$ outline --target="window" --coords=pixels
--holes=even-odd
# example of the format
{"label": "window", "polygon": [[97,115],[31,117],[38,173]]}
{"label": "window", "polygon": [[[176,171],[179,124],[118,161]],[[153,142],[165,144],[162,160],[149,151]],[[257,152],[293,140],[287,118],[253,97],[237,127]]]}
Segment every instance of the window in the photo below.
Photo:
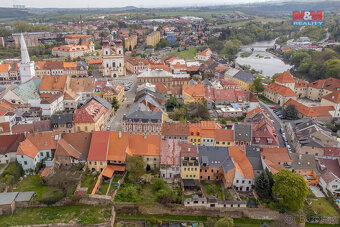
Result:
{"label": "window", "polygon": [[239,180],[236,180],[236,183],[239,183]]}
{"label": "window", "polygon": [[244,182],[246,181],[242,180],[242,184],[246,183]]}
{"label": "window", "polygon": [[211,170],[212,174],[214,171],[212,168]]}
{"label": "window", "polygon": [[24,161],[24,165],[27,165],[27,161]]}
{"label": "window", "polygon": [[101,161],[100,163],[101,167],[103,164]]}
{"label": "window", "polygon": [[249,184],[251,184],[251,181],[249,181]]}
{"label": "window", "polygon": [[184,171],[186,171],[186,168],[184,168]]}
{"label": "window", "polygon": [[90,160],[89,164],[92,165],[92,162]]}

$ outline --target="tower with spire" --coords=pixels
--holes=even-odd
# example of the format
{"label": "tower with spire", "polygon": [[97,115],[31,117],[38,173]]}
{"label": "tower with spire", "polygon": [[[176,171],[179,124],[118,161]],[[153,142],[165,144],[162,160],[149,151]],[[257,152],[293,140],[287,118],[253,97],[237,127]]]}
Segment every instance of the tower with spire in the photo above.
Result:
{"label": "tower with spire", "polygon": [[21,83],[25,83],[26,82],[35,76],[34,63],[33,61],[30,61],[30,59],[25,41],[22,33],[21,36],[20,42],[21,48],[21,60],[18,65],[21,81]]}

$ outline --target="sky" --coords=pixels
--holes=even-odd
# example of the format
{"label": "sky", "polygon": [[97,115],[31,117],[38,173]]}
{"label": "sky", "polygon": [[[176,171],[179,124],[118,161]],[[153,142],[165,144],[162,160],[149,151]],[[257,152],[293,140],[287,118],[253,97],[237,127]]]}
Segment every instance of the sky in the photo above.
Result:
{"label": "sky", "polygon": [[[161,7],[170,7],[193,6],[216,5],[230,4],[249,3],[255,3],[269,1],[267,0],[169,0],[106,0],[45,0],[0,0],[0,7],[11,7],[15,4],[23,4],[30,8],[89,8],[109,8],[129,6],[142,7],[146,8]],[[276,1],[278,0],[271,0]]]}

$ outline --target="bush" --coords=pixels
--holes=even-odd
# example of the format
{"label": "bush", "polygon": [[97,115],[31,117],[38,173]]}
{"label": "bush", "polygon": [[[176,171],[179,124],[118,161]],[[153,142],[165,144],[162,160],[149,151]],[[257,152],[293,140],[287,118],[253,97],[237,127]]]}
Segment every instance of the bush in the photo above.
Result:
{"label": "bush", "polygon": [[61,193],[58,193],[54,195],[49,197],[43,198],[39,200],[38,201],[47,205],[51,205],[54,204],[59,201],[64,197]]}

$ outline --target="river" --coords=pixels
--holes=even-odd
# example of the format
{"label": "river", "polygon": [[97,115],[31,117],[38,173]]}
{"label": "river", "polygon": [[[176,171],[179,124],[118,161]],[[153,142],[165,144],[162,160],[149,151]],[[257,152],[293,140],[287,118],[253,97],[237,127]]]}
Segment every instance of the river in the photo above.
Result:
{"label": "river", "polygon": [[[240,65],[249,65],[253,69],[257,71],[262,71],[262,75],[272,77],[276,73],[281,73],[290,69],[292,66],[284,63],[281,59],[270,53],[266,52],[266,49],[273,46],[276,40],[272,40],[270,41],[266,41],[256,42],[248,45],[241,48],[241,51],[237,55],[236,62]],[[255,48],[253,52],[249,57],[240,57],[241,53],[251,52],[251,48]]]}

